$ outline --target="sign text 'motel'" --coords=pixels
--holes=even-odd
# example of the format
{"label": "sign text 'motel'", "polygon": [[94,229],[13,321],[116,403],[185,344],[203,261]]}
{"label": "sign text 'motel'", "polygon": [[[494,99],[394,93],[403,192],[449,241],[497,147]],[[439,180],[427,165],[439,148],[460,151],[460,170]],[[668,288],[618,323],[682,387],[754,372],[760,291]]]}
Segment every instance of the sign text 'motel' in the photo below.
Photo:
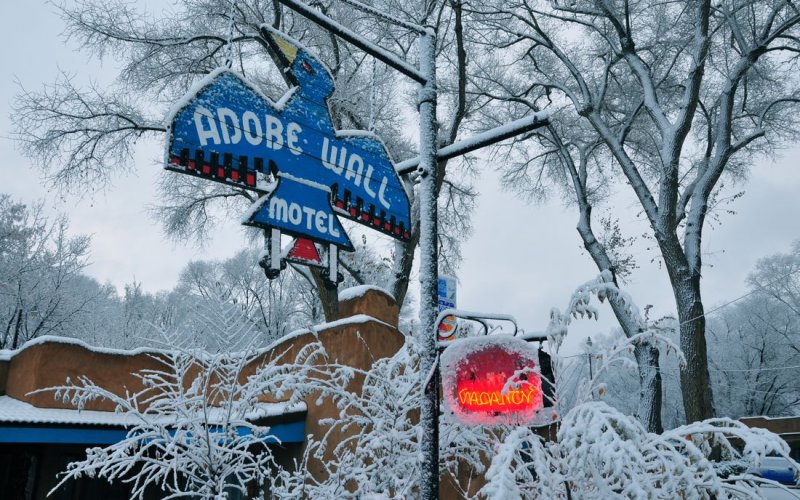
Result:
{"label": "sign text 'motel'", "polygon": [[281,268],[280,237],[283,233],[329,245],[329,280],[336,282],[336,249],[352,251],[353,247],[336,215],[340,215],[404,241],[411,237],[408,196],[383,143],[372,134],[361,131],[336,131],[326,102],[334,90],[333,80],[327,68],[296,42],[276,31],[271,31],[270,46],[287,69],[286,74],[294,86],[275,104],[238,74],[223,68],[212,72],[196,86],[173,111],[166,157],[167,169],[259,192],[261,196],[244,217],[242,223],[271,230],[270,253],[265,268],[274,277]]}

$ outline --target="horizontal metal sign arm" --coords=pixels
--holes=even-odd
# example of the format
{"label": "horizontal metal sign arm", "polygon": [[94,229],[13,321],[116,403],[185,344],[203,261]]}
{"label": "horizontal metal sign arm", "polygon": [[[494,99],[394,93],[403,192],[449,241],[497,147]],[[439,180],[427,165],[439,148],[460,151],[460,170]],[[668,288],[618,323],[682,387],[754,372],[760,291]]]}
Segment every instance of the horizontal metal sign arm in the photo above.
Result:
{"label": "horizontal metal sign arm", "polygon": [[419,25],[412,23],[390,16],[384,12],[355,0],[341,0],[342,2],[350,5],[366,13],[368,13],[385,20],[395,25],[403,27],[418,34],[422,35],[426,34],[426,29]]}
{"label": "horizontal metal sign arm", "polygon": [[[535,114],[486,131],[438,150],[437,155],[438,160],[445,160],[460,156],[476,150],[529,131],[549,125],[549,113],[535,113]],[[413,172],[419,164],[419,156],[399,163],[394,167],[400,175],[406,175]]]}
{"label": "horizontal metal sign arm", "polygon": [[534,333],[520,335],[516,336],[522,340],[530,342],[543,342],[548,340],[547,335],[540,334]]}
{"label": "horizontal metal sign arm", "polygon": [[389,51],[367,40],[340,24],[305,4],[296,0],[278,0],[283,4],[334,34],[364,51],[412,79],[422,84],[426,83],[426,78],[413,66],[407,63]]}
{"label": "horizontal metal sign arm", "polygon": [[451,315],[461,319],[471,320],[483,323],[485,320],[494,321],[501,321],[510,322],[514,327],[514,331],[513,335],[516,335],[518,331],[518,326],[516,320],[513,316],[504,314],[497,314],[477,312],[468,311],[451,308],[440,311],[434,324],[437,329],[440,322],[446,317]]}

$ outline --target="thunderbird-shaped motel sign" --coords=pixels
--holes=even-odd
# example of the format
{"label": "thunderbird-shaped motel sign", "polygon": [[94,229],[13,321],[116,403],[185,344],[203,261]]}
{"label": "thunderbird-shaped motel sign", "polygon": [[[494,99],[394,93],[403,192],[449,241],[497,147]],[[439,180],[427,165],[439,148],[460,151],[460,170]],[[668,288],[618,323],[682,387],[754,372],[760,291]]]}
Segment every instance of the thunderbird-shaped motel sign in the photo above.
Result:
{"label": "thunderbird-shaped motel sign", "polygon": [[[280,266],[280,232],[330,245],[330,280],[336,281],[336,249],[354,250],[336,213],[406,242],[411,237],[408,195],[383,143],[374,135],[361,131],[336,131],[326,102],[335,89],[328,69],[295,41],[276,31],[271,31],[269,41],[274,53],[281,59],[294,86],[275,104],[238,74],[223,68],[210,73],[173,109],[166,159],[168,169],[255,191],[263,194],[243,219],[242,223],[273,230],[269,262],[265,265],[268,275],[276,276]],[[277,177],[277,184],[267,182],[268,173]]]}

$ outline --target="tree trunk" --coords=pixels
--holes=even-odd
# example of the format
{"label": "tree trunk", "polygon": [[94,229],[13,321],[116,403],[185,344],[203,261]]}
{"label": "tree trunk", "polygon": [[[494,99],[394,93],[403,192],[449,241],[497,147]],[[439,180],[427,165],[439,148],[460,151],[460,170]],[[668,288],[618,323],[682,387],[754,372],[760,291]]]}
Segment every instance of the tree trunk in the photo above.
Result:
{"label": "tree trunk", "polygon": [[311,272],[318,292],[324,315],[326,321],[330,322],[339,319],[339,313],[338,288],[329,288],[322,276],[319,268],[310,267]]}
{"label": "tree trunk", "polygon": [[662,381],[660,371],[658,347],[642,342],[636,345],[634,352],[639,373],[640,391],[639,406],[637,412],[639,419],[646,427],[649,432],[661,434],[663,430],[661,415],[662,405]]}
{"label": "tree trunk", "polygon": [[0,343],[0,348],[5,349],[8,341],[11,330],[11,328],[14,322],[14,318],[15,314],[11,314],[6,328],[2,339],[2,343]]}
{"label": "tree trunk", "polygon": [[[661,413],[663,396],[659,357],[659,351],[657,347],[640,341],[634,348],[634,355],[637,362],[637,368],[640,384],[639,401],[637,413],[640,420],[650,433],[662,433],[663,429]],[[609,297],[609,302],[625,335],[629,338],[642,332],[641,325],[637,325],[625,310],[625,306],[615,297]]]}
{"label": "tree trunk", "polygon": [[17,315],[16,323],[15,328],[11,349],[18,349],[19,335],[21,328],[23,310],[19,308]]}
{"label": "tree trunk", "polygon": [[686,359],[686,366],[681,370],[680,378],[684,409],[688,423],[703,420],[714,417],[713,401],[708,368],[707,347],[705,335],[705,317],[700,291],[700,275],[680,272],[675,274],[682,279],[672,279],[672,285],[675,297],[680,325],[680,347]]}
{"label": "tree trunk", "polygon": [[[638,408],[639,419],[649,432],[658,433],[664,432],[661,418],[662,398],[662,388],[659,362],[658,349],[654,346],[639,344],[635,349],[635,355],[640,383],[640,398]],[[592,207],[584,196],[580,201],[580,215],[577,229],[584,243],[585,247],[601,272],[605,270],[611,271],[614,278],[614,284],[618,287],[613,264],[604,247],[596,238],[591,227],[591,217]],[[616,296],[609,296],[609,302],[625,336],[629,338],[642,332],[642,325],[629,314],[625,305],[620,302]]]}

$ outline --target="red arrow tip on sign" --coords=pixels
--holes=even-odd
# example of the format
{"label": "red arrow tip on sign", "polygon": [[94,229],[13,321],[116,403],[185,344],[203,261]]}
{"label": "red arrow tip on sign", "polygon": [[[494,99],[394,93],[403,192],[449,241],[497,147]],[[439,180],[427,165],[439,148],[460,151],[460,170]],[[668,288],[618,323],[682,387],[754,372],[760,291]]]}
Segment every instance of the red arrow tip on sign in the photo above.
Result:
{"label": "red arrow tip on sign", "polygon": [[286,256],[291,259],[295,259],[313,263],[321,264],[322,260],[314,244],[311,240],[303,238],[297,238],[293,243],[292,247]]}

